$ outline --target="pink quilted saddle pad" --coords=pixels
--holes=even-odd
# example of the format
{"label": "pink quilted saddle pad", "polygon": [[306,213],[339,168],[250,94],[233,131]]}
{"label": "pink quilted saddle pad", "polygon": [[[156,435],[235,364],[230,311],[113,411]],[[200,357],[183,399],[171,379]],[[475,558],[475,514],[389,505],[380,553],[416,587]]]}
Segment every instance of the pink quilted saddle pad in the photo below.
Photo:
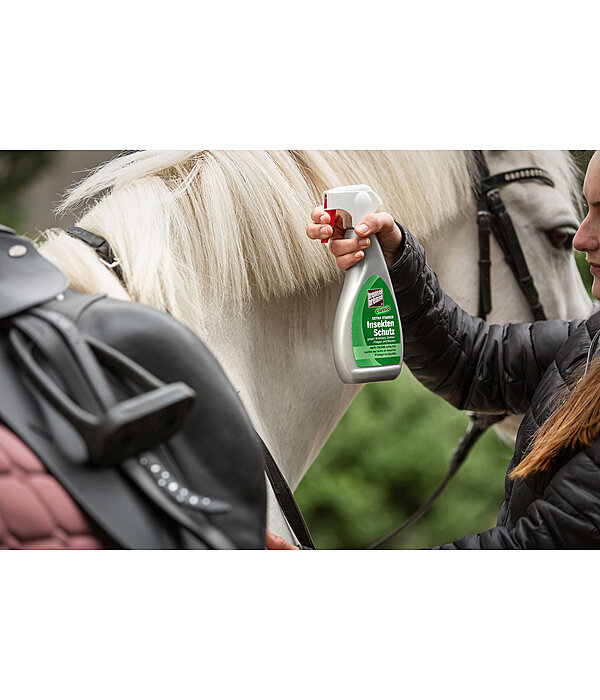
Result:
{"label": "pink quilted saddle pad", "polygon": [[12,432],[0,423],[0,549],[101,549],[110,547],[108,541],[88,519],[60,483],[49,473],[31,450]]}

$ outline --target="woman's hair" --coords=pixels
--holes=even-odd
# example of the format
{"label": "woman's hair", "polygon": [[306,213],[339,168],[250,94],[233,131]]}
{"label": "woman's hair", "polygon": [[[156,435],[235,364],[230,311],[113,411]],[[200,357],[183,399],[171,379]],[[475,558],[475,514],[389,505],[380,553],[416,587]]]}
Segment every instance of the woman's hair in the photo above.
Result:
{"label": "woman's hair", "polygon": [[[600,355],[588,367],[588,371],[580,379],[569,396],[544,423],[534,436],[530,453],[509,473],[512,479],[524,477],[534,472],[548,470],[553,462],[564,453],[590,446],[600,431]],[[584,373],[583,367],[579,375]]]}

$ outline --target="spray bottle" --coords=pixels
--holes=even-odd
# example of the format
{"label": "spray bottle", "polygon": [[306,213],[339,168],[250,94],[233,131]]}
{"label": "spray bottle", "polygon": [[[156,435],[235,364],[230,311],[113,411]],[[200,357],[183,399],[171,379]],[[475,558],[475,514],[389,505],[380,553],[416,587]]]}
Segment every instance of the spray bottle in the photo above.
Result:
{"label": "spray bottle", "polygon": [[[333,325],[333,352],[335,367],[342,382],[352,384],[395,379],[399,375],[402,364],[402,333],[399,314],[386,262],[377,235],[372,235],[370,245],[364,252],[364,258],[347,270]],[[365,216],[375,211],[383,203],[368,185],[360,184],[333,188],[324,192],[324,208],[330,216],[333,227],[337,211],[341,217],[346,239],[357,237],[354,228]]]}

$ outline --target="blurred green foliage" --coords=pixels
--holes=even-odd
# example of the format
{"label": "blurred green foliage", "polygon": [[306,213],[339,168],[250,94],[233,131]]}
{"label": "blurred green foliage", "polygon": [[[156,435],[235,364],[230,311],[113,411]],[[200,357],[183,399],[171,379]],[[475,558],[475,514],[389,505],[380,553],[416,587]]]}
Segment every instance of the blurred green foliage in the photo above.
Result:
{"label": "blurred green foliage", "polygon": [[16,229],[21,228],[22,207],[27,205],[22,200],[22,194],[27,185],[34,181],[53,161],[53,151],[34,151],[16,150],[14,151],[0,151],[0,222]]}
{"label": "blurred green foliage", "polygon": [[581,179],[583,182],[583,177],[587,169],[590,160],[595,151],[593,150],[572,150],[570,152],[574,159],[581,173]]}
{"label": "blurred green foliage", "polygon": [[[319,548],[362,548],[375,541],[398,525],[424,502],[444,476],[453,450],[468,424],[467,416],[427,390],[404,368],[397,381],[367,385],[355,400],[296,491],[296,496]],[[513,448],[503,443],[493,431],[488,431],[475,446],[460,471],[428,513],[386,546],[410,549],[442,544],[464,535],[492,527],[503,499],[505,470]]]}

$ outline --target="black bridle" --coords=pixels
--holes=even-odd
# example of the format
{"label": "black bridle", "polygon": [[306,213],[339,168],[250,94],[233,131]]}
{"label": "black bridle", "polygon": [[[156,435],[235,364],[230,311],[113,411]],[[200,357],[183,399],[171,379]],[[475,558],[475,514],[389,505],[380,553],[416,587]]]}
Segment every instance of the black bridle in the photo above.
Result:
{"label": "black bridle", "polygon": [[490,234],[493,234],[503,253],[504,257],[528,303],[535,320],[546,320],[546,316],[513,224],[500,195],[499,187],[515,182],[526,180],[535,180],[554,188],[554,182],[544,169],[532,167],[503,172],[492,176],[482,151],[474,151],[474,155],[481,177],[478,188],[478,208],[477,217],[480,255],[479,260],[480,275],[479,294],[479,316],[485,319],[492,309],[490,285],[491,279]]}
{"label": "black bridle", "polygon": [[[527,301],[535,320],[546,320],[546,316],[511,218],[502,200],[499,188],[510,183],[527,180],[535,180],[551,187],[556,186],[547,171],[536,167],[526,167],[491,175],[483,151],[474,151],[473,156],[478,167],[479,181],[476,188],[479,250],[479,300],[478,315],[485,320],[492,309],[490,239],[492,233],[503,253],[504,258]],[[405,530],[425,513],[445,489],[466,459],[472,447],[488,428],[506,417],[507,414],[483,414],[469,411],[470,424],[453,452],[448,470],[442,481],[428,499],[396,529],[367,548],[373,550]]]}

